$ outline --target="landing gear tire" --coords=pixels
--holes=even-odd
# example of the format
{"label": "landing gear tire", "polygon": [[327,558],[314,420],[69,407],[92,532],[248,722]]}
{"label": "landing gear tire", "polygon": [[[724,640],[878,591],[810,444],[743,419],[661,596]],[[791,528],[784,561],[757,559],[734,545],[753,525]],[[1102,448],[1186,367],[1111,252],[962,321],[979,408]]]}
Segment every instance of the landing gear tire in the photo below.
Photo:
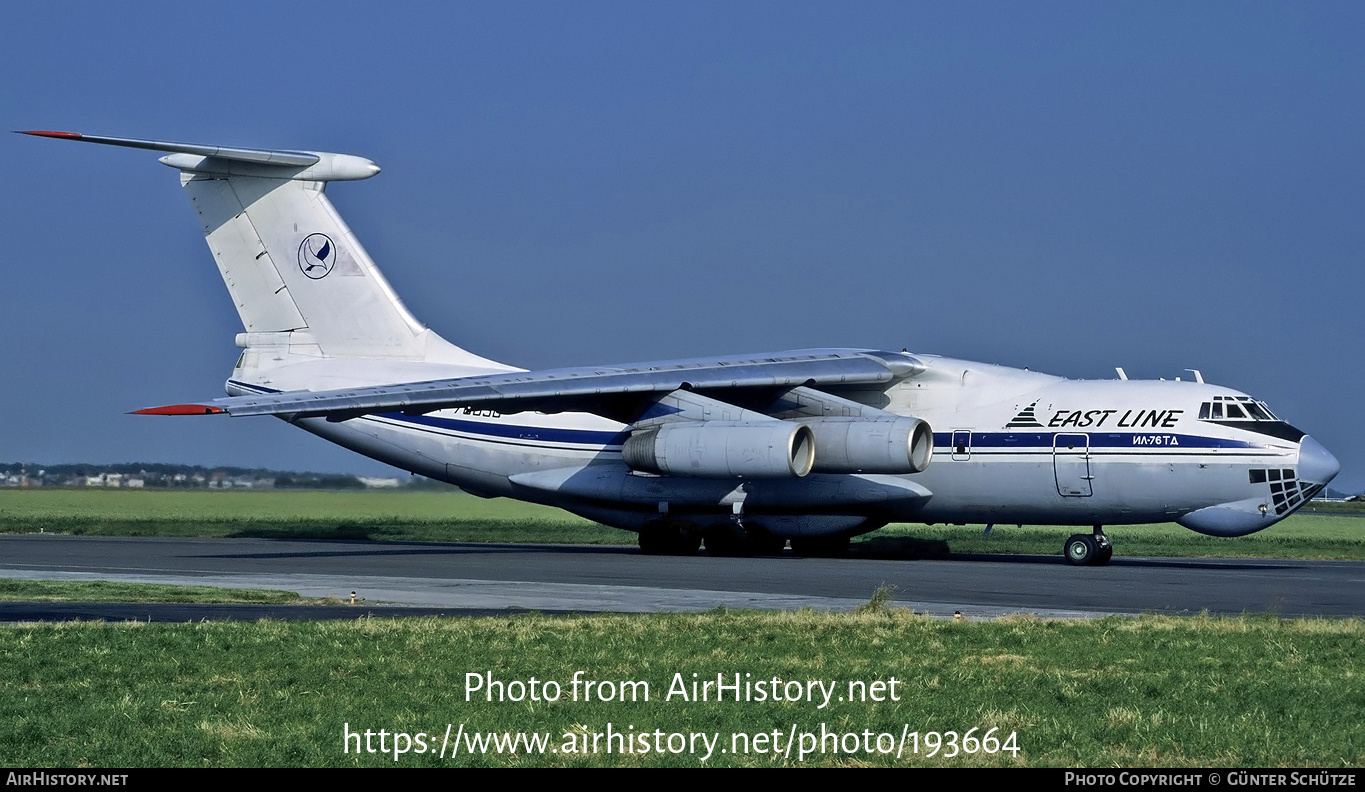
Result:
{"label": "landing gear tire", "polygon": [[781,555],[788,541],[782,537],[776,537],[765,533],[760,535],[749,535],[749,541],[752,551],[756,555]]}
{"label": "landing gear tire", "polygon": [[827,536],[825,537],[814,537],[792,538],[791,545],[793,552],[798,555],[810,557],[835,557],[847,555],[851,539],[847,536]]}
{"label": "landing gear tire", "polygon": [[747,556],[753,554],[754,550],[747,538],[742,527],[729,523],[717,523],[709,528],[706,532],[704,542],[706,550],[710,555],[732,557]]}
{"label": "landing gear tire", "polygon": [[691,555],[696,553],[701,545],[701,536],[694,535],[675,528],[656,528],[658,529],[640,531],[638,539],[639,547],[643,553],[654,555]]}
{"label": "landing gear tire", "polygon": [[1113,553],[1113,547],[1107,536],[1098,531],[1092,535],[1076,534],[1069,537],[1064,545],[1063,553],[1066,560],[1070,565],[1085,566],[1101,566],[1106,564],[1111,560]]}
{"label": "landing gear tire", "polygon": [[711,525],[705,533],[705,543],[708,554],[720,556],[780,555],[788,541],[783,537],[774,536],[760,529],[748,528],[733,522],[722,522]]}
{"label": "landing gear tire", "polygon": [[1097,525],[1093,527],[1092,538],[1097,547],[1098,553],[1091,563],[1096,566],[1102,566],[1107,564],[1111,559],[1113,555],[1113,547],[1111,541],[1104,533],[1102,525]]}
{"label": "landing gear tire", "polygon": [[1084,534],[1075,534],[1068,538],[1064,546],[1064,557],[1069,564],[1079,566],[1094,565],[1101,552],[1099,547],[1093,536]]}

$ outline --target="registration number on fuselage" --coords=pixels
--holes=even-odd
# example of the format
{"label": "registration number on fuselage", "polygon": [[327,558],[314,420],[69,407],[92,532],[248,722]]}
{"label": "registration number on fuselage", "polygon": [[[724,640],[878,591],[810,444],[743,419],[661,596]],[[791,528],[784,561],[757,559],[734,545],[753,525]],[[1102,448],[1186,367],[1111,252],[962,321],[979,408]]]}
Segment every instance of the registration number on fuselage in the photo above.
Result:
{"label": "registration number on fuselage", "polygon": [[1177,435],[1150,435],[1140,434],[1138,435],[1133,435],[1132,440],[1134,446],[1179,446]]}

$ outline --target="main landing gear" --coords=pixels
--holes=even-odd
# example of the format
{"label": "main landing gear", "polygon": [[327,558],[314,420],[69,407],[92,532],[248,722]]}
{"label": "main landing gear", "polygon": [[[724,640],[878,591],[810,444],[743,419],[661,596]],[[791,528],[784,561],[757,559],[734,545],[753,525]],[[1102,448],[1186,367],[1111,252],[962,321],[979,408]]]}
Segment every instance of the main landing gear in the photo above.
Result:
{"label": "main landing gear", "polygon": [[[684,521],[655,521],[643,526],[638,535],[639,546],[642,552],[653,555],[695,555],[704,539],[707,554],[713,556],[740,557],[782,555],[788,539],[772,535],[760,528],[743,525],[738,519],[715,520],[708,524]],[[793,554],[798,556],[817,557],[839,557],[847,554],[851,540],[846,534],[833,536],[799,537],[791,540]]]}
{"label": "main landing gear", "polygon": [[700,534],[692,532],[680,525],[664,523],[655,525],[646,526],[646,530],[641,530],[638,537],[639,545],[642,552],[653,555],[692,555],[697,553],[700,548],[702,539]]}
{"label": "main landing gear", "polygon": [[1100,566],[1107,564],[1111,559],[1113,554],[1112,544],[1107,536],[1103,533],[1102,526],[1096,524],[1091,535],[1079,534],[1074,534],[1066,540],[1063,553],[1066,560],[1069,564],[1081,566],[1083,565]]}
{"label": "main landing gear", "polygon": [[823,558],[833,558],[847,555],[850,547],[850,537],[843,535],[803,537],[791,539],[791,545],[794,553],[801,556]]}
{"label": "main landing gear", "polygon": [[738,557],[781,554],[786,544],[786,539],[772,536],[761,530],[746,529],[737,519],[715,521],[708,526],[686,521],[659,521],[648,524],[639,531],[638,540],[641,551],[653,555],[695,555],[704,541],[708,555]]}

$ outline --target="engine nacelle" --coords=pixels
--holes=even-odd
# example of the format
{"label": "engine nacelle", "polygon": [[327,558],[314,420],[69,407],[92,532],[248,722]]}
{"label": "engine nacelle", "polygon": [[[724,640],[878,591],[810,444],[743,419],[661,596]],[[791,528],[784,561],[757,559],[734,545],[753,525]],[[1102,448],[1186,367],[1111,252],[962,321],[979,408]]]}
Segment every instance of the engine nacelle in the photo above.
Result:
{"label": "engine nacelle", "polygon": [[801,423],[774,420],[753,422],[710,421],[673,423],[634,433],[622,447],[623,461],[634,470],[678,476],[775,478],[804,476],[811,471],[815,458],[815,438],[811,428]]}
{"label": "engine nacelle", "polygon": [[813,430],[817,452],[813,470],[822,473],[859,473],[904,474],[921,472],[928,466],[933,452],[933,431],[925,421],[911,417],[856,418],[852,417],[826,417],[801,421]]}

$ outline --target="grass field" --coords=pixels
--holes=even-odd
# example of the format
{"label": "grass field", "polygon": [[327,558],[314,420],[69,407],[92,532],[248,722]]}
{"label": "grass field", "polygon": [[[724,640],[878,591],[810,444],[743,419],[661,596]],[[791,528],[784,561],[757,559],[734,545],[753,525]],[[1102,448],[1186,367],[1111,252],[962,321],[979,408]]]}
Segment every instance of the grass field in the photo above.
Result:
{"label": "grass field", "polygon": [[[1171,767],[1358,766],[1365,762],[1364,621],[1146,617],[1060,623],[1020,617],[985,623],[935,621],[875,604],[851,615],[810,612],[546,616],[530,614],[497,618],[162,624],[71,623],[0,626],[0,745],[12,766],[685,766],[704,764],[725,766],[838,765]],[[633,536],[541,507],[449,493],[10,491],[0,491],[0,530],[9,532],[625,543]],[[1172,525],[1110,529],[1122,554],[1295,555],[1361,559],[1365,521],[1350,515],[1301,515],[1243,540],[1215,540]],[[1069,528],[999,526],[989,538],[976,527],[891,526],[854,545],[857,555],[911,557],[943,553],[1057,552]],[[189,601],[297,602],[289,592],[175,591],[176,587],[0,581],[0,598]],[[693,701],[667,697],[675,674],[687,685],[717,677],[826,683],[834,694],[828,705],[804,701]],[[466,701],[470,673],[492,673],[497,681],[558,681],[560,701]],[[649,701],[574,701],[571,686],[575,672],[584,680],[648,682]],[[847,701],[851,683],[888,683],[895,677],[899,700]],[[497,741],[519,732],[540,736],[546,747],[498,750]],[[1004,744],[1013,733],[1018,751],[985,752],[979,740],[988,733]],[[372,731],[374,754],[342,737]],[[448,723],[461,748],[440,755]],[[892,749],[913,731],[916,744]]]}
{"label": "grass field", "polygon": [[503,499],[487,500],[457,492],[129,490],[50,489],[46,490],[0,490],[0,532],[19,533],[45,532],[113,536],[180,536],[441,541],[546,542],[614,544],[633,543],[635,535],[585,520],[556,509]]}
{"label": "grass field", "polygon": [[295,592],[264,589],[241,589],[138,583],[125,583],[102,581],[51,581],[0,579],[0,601],[43,602],[189,603],[290,605],[327,603],[327,601],[302,597]]}
{"label": "grass field", "polygon": [[[593,523],[557,509],[502,499],[486,500],[456,492],[186,491],[62,489],[34,490],[0,490],[0,533],[44,532],[128,536],[187,536],[616,544],[634,544],[634,534]],[[1365,508],[1358,504],[1328,504],[1329,514],[1299,513],[1261,533],[1230,539],[1201,536],[1174,524],[1146,526],[1114,526],[1107,529],[1119,555],[1277,557],[1365,560]],[[948,553],[1059,553],[1063,540],[1077,528],[999,525],[989,537],[982,536],[982,526],[933,526],[898,524],[860,538],[854,545],[854,555],[900,558],[928,557]]]}
{"label": "grass field", "polygon": [[[704,744],[662,753],[618,740],[608,753],[607,727],[629,734],[706,734],[714,747],[707,765],[1282,766],[1359,766],[1365,762],[1365,677],[1359,660],[1365,622],[1268,618],[1113,618],[1090,622],[1058,622],[1021,618],[988,623],[935,622],[900,611],[872,608],[853,614],[798,612],[552,617],[529,615],[489,619],[157,624],[78,623],[0,627],[0,743],[11,766],[479,766],[602,765],[695,766],[703,763]],[[814,701],[696,701],[668,696],[675,673],[689,688],[695,672],[700,680],[749,674],[754,681],[780,680],[784,698],[796,695],[788,680],[813,693]],[[489,673],[500,682],[556,681],[561,695],[556,702],[466,699],[467,674]],[[611,702],[572,700],[574,672],[583,680],[648,682],[649,700]],[[546,750],[478,748],[490,731],[546,734]],[[1012,732],[1019,751],[987,753],[962,738],[972,728],[1004,743]],[[343,746],[343,729],[373,731],[375,753],[361,752],[359,738]],[[448,723],[463,738],[457,754],[437,755]],[[882,701],[848,701],[851,680],[856,696],[880,680]],[[893,746],[917,731],[919,754],[907,746],[898,759]],[[936,756],[928,757],[930,732],[947,733]],[[812,679],[832,686],[828,706],[818,690],[804,686]],[[408,734],[408,752],[394,756],[395,732]],[[812,753],[822,729],[838,736]],[[381,728],[388,734],[387,754],[379,754]]]}

